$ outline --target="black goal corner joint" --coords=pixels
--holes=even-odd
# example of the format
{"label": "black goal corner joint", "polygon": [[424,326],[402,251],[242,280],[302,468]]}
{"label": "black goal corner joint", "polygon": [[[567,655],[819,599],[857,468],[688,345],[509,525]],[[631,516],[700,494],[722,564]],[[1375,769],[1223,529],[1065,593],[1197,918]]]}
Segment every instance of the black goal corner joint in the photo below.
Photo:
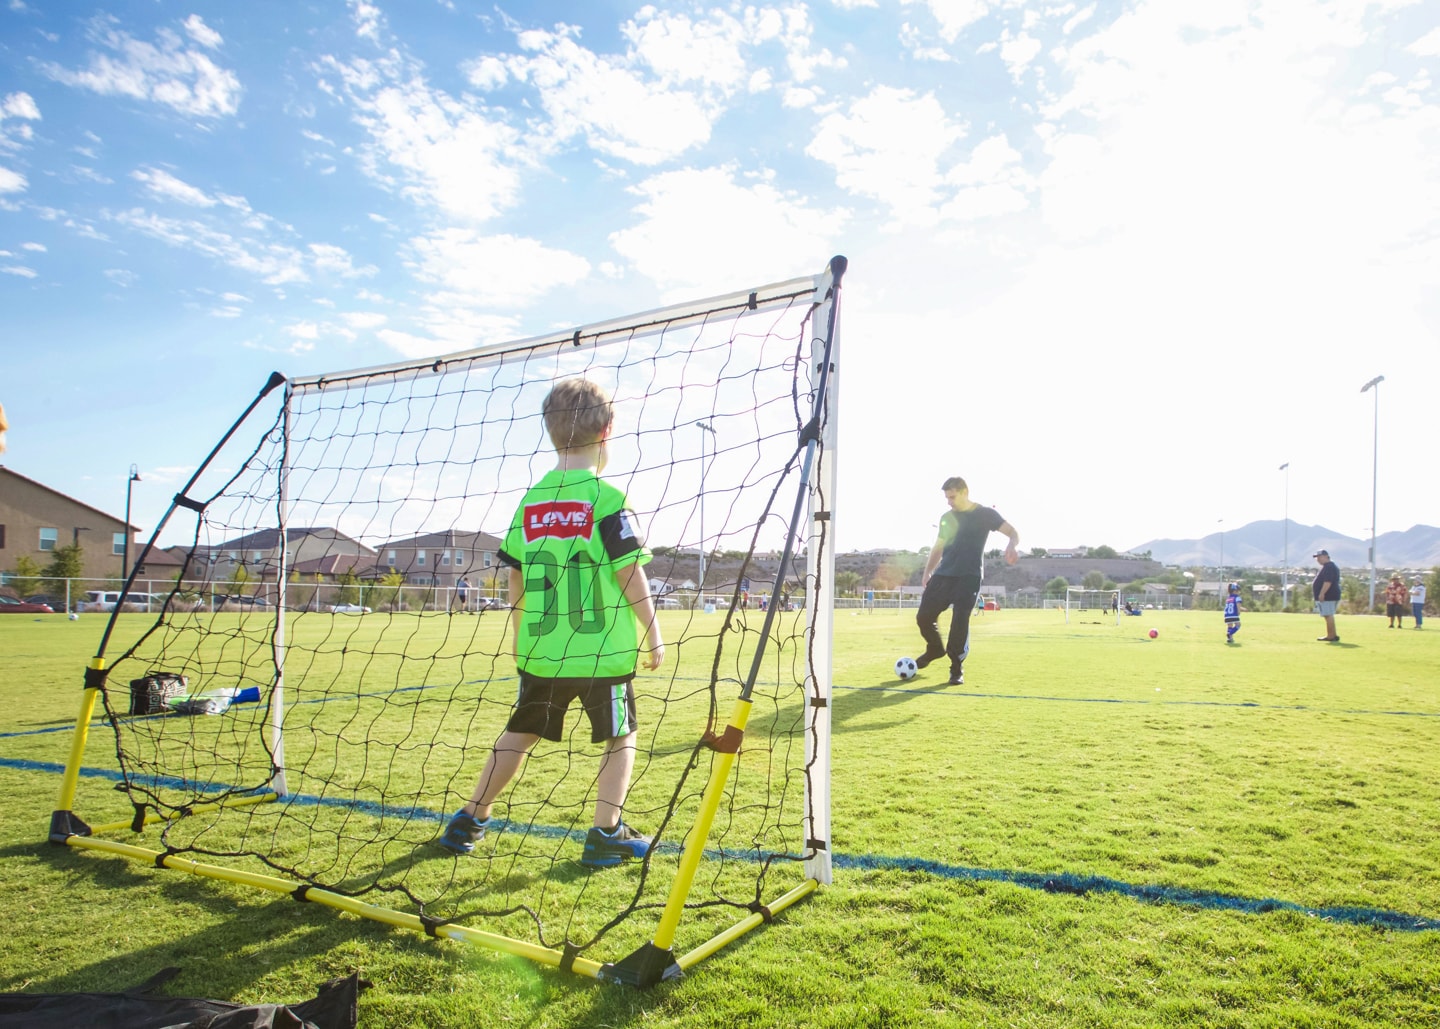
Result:
{"label": "black goal corner joint", "polygon": [[52,813],[48,842],[63,846],[70,836],[91,836],[91,828],[69,810],[57,810]]}
{"label": "black goal corner joint", "polygon": [[602,967],[599,977],[604,980],[645,989],[662,981],[679,978],[683,974],[671,950],[658,948],[654,943],[648,942],[618,963],[607,964]]}

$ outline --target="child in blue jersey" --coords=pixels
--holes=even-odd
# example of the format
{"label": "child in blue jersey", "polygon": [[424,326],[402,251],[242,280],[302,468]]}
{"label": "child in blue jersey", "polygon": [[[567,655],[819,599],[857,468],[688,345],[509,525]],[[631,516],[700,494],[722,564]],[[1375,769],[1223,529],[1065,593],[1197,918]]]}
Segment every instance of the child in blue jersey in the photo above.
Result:
{"label": "child in blue jersey", "polygon": [[635,758],[636,707],[633,686],[640,636],[644,635],[643,665],[653,671],[664,661],[664,644],[643,566],[650,559],[621,491],[601,478],[613,423],[612,401],[599,386],[581,377],[558,381],[543,403],[544,420],[559,461],[523,497],[497,557],[508,569],[520,690],[505,731],[496,741],[471,798],[451,820],[439,844],[456,853],[470,853],[487,828],[493,805],[540,739],[562,742],[566,710],[578,698],[591,722],[591,742],[604,745],[598,776],[594,821],[585,842],[580,864],[590,868],[608,867],[648,853],[651,841],[626,825],[621,817]]}
{"label": "child in blue jersey", "polygon": [[1235,583],[1229,583],[1227,596],[1224,602],[1224,611],[1223,615],[1226,628],[1226,643],[1231,645],[1235,642],[1234,637],[1240,628],[1241,608],[1242,604],[1239,585]]}

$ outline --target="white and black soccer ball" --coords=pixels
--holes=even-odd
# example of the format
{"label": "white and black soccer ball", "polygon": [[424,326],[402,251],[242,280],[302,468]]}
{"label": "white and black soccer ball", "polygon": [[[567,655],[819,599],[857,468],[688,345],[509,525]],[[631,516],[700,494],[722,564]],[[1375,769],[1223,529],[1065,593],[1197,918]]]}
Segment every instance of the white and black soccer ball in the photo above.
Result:
{"label": "white and black soccer ball", "polygon": [[912,678],[918,673],[918,667],[914,658],[908,657],[902,657],[896,660],[894,667],[895,673],[898,678],[902,680],[907,680]]}
{"label": "white and black soccer ball", "polygon": [[79,617],[77,613],[71,612],[68,617],[72,621],[77,621]]}

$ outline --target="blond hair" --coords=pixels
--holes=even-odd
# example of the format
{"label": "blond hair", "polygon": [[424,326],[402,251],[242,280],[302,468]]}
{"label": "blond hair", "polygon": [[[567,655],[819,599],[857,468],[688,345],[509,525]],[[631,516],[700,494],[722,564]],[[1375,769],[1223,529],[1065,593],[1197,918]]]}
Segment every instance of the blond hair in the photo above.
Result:
{"label": "blond hair", "polygon": [[544,400],[542,410],[547,430],[555,448],[562,451],[595,444],[605,436],[613,421],[613,406],[609,395],[597,384],[582,377],[573,377],[558,381]]}

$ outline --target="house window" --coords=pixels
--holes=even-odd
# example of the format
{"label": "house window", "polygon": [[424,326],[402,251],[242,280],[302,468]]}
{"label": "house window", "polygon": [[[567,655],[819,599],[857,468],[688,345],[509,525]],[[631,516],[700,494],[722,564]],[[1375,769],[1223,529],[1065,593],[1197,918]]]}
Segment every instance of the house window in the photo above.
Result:
{"label": "house window", "polygon": [[394,567],[396,563],[396,551],[390,549],[387,553],[387,563],[390,567]]}
{"label": "house window", "polygon": [[252,559],[253,563],[260,563],[262,560],[262,552],[258,550],[253,551]]}
{"label": "house window", "polygon": [[426,563],[426,553],[423,549],[416,552],[416,565],[423,567]]}
{"label": "house window", "polygon": [[490,568],[492,564],[492,556],[490,552],[484,552],[483,559],[483,566],[486,568]]}
{"label": "house window", "polygon": [[230,564],[235,564],[237,560],[237,553],[232,551],[233,552],[227,552],[227,557]]}
{"label": "house window", "polygon": [[58,540],[58,530],[55,528],[41,528],[39,531],[39,550],[44,552],[55,551]]}
{"label": "house window", "polygon": [[123,532],[112,533],[112,555],[117,556],[124,556],[126,549],[126,534]]}
{"label": "house window", "polygon": [[441,564],[444,566],[448,566],[451,561],[451,556],[449,551],[442,551],[441,556]]}

